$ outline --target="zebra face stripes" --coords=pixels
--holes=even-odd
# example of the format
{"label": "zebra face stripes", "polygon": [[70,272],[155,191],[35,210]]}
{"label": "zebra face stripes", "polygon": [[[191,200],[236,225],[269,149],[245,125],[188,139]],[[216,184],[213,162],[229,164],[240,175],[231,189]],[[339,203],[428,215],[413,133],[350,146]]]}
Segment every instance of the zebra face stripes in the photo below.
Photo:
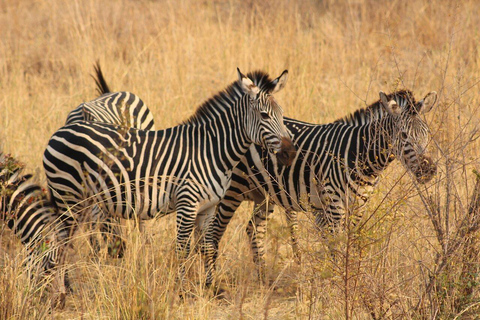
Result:
{"label": "zebra face stripes", "polygon": [[416,102],[411,92],[404,90],[388,96],[384,93],[380,91],[380,100],[382,105],[392,117],[392,131],[393,153],[402,163],[407,169],[411,171],[420,183],[425,183],[431,180],[436,172],[436,168],[429,157],[424,156],[425,150],[429,140],[429,133],[427,124],[418,116],[431,110],[436,101],[437,96],[436,92],[429,92],[422,101]]}
{"label": "zebra face stripes", "polygon": [[290,137],[283,124],[283,110],[277,103],[273,95],[284,87],[287,79],[288,73],[286,70],[276,79],[272,81],[274,85],[269,94],[260,94],[260,88],[238,70],[239,80],[243,89],[247,94],[244,96],[249,99],[249,104],[252,106],[250,112],[247,113],[247,123],[254,124],[245,129],[254,144],[261,145],[268,149],[271,153],[276,154],[280,162],[284,165],[290,165],[295,155],[295,148],[291,142]]}
{"label": "zebra face stripes", "polygon": [[[264,265],[263,252],[263,243],[268,215],[272,212],[275,204],[284,208],[291,228],[293,245],[295,247],[296,211],[314,211],[317,224],[322,227],[327,223],[336,223],[348,213],[361,210],[378,180],[379,175],[397,156],[408,170],[413,172],[418,181],[423,183],[429,181],[437,170],[430,158],[424,154],[429,137],[428,127],[418,114],[429,112],[437,99],[434,92],[428,94],[422,101],[416,102],[411,91],[403,90],[387,95],[380,93],[380,100],[365,108],[332,123],[321,125],[311,124],[292,119],[285,119],[285,124],[298,148],[297,155],[290,167],[280,168],[274,158],[258,147],[251,146],[248,152],[233,172],[231,185],[218,205],[215,217],[207,227],[204,246],[202,250],[205,255],[205,266],[207,270],[207,283],[214,280],[215,261],[218,254],[218,244],[233,214],[244,200],[251,200],[255,202],[255,211],[247,228],[255,260],[261,271]],[[269,196],[271,203],[266,202],[265,193]]]}
{"label": "zebra face stripes", "polygon": [[[224,91],[207,100],[188,120],[178,126],[158,131],[148,131],[133,129],[121,130],[116,126],[95,122],[80,122],[64,126],[51,137],[44,154],[44,166],[54,202],[63,214],[68,217],[67,223],[72,233],[76,230],[76,221],[88,221],[92,203],[104,212],[117,217],[149,219],[161,214],[177,211],[177,252],[183,260],[188,253],[190,236],[196,222],[213,213],[216,205],[223,196],[230,183],[232,171],[254,141],[268,148],[276,148],[285,139],[291,144],[282,121],[281,109],[272,103],[271,94],[283,87],[285,78],[279,77],[276,85],[266,89],[251,85],[265,78],[272,82],[265,73],[254,73],[235,82]],[[260,120],[262,112],[270,112],[270,121]],[[256,132],[263,132],[263,136]]]}

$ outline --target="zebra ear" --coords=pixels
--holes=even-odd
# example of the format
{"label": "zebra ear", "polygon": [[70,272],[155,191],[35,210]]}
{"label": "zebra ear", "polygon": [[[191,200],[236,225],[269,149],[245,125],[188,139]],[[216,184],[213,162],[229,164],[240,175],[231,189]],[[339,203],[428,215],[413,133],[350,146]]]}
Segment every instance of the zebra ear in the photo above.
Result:
{"label": "zebra ear", "polygon": [[430,92],[425,96],[423,100],[419,101],[419,108],[418,112],[421,113],[426,113],[430,111],[433,107],[436,102],[437,98],[437,94],[435,91],[431,91],[433,92]]}
{"label": "zebra ear", "polygon": [[243,75],[239,69],[238,67],[237,69],[239,80],[239,81],[244,92],[250,96],[252,98],[256,98],[258,93],[260,92],[260,90],[252,81],[252,80]]}
{"label": "zebra ear", "polygon": [[283,89],[285,85],[288,78],[288,70],[284,70],[280,76],[271,82],[275,86],[271,92],[273,94]]}
{"label": "zebra ear", "polygon": [[399,115],[401,112],[401,108],[394,99],[388,100],[388,98],[386,94],[382,91],[380,91],[379,94],[380,98],[380,102],[384,109],[386,109],[386,111],[392,115]]}

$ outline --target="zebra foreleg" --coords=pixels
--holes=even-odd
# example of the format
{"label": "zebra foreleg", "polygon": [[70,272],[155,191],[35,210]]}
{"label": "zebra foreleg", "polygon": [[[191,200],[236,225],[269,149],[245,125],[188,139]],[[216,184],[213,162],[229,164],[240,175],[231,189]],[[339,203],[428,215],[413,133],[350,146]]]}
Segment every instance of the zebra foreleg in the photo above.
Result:
{"label": "zebra foreleg", "polygon": [[288,226],[290,231],[291,243],[293,254],[296,262],[299,264],[301,263],[301,254],[299,249],[297,237],[298,229],[298,223],[297,212],[288,210],[286,210],[285,213],[287,221]]}
{"label": "zebra foreleg", "polygon": [[176,253],[179,265],[177,278],[180,284],[181,296],[185,293],[185,285],[186,267],[187,259],[190,253],[190,245],[194,227],[195,225],[196,211],[196,207],[190,203],[188,203],[183,206],[177,206],[176,227],[177,234],[176,245]]}
{"label": "zebra foreleg", "polygon": [[250,240],[254,263],[255,263],[257,267],[258,276],[261,282],[267,283],[265,268],[265,246],[264,241],[266,233],[267,222],[269,215],[274,211],[274,205],[269,203],[264,197],[260,202],[259,199],[255,199],[255,208],[252,217],[247,226],[246,230]]}
{"label": "zebra foreleg", "polygon": [[203,256],[205,265],[206,279],[205,283],[207,287],[212,287],[216,294],[220,296],[227,291],[219,285],[213,284],[217,281],[216,276],[216,263],[218,256],[219,243],[230,221],[243,199],[241,193],[239,196],[234,190],[228,190],[225,196],[221,201],[216,208],[217,209],[215,215],[212,220],[205,224],[206,228],[204,240],[201,244],[201,252]]}

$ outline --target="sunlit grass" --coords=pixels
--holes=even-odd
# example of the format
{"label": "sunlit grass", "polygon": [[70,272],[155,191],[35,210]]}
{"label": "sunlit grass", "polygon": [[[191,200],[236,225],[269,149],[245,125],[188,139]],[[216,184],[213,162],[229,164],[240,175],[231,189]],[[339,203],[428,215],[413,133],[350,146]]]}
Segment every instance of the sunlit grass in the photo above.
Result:
{"label": "sunlit grass", "polygon": [[[68,113],[82,102],[96,97],[92,66],[98,59],[111,89],[132,91],[140,96],[153,112],[157,129],[176,125],[193,113],[197,106],[236,79],[237,66],[245,73],[261,68],[275,78],[285,69],[290,70],[286,89],[276,95],[287,116],[315,123],[332,121],[378,99],[378,92],[407,87],[414,91],[418,100],[431,90],[439,92],[439,103],[426,117],[434,138],[428,147],[439,164],[438,175],[425,192],[444,201],[448,183],[452,198],[442,209],[450,208],[450,220],[460,219],[473,191],[471,169],[479,166],[478,134],[480,115],[479,4],[474,1],[435,1],[381,2],[370,0],[337,2],[333,1],[128,1],[102,2],[90,0],[6,1],[0,4],[0,150],[15,155],[43,182],[42,155],[49,138],[64,122]],[[123,227],[128,247],[124,259],[116,260],[108,257],[104,248],[96,258],[92,254],[86,233],[79,234],[70,253],[69,264],[74,292],[67,299],[66,308],[50,314],[45,300],[48,294],[32,291],[22,265],[24,253],[4,225],[0,234],[0,292],[13,292],[2,296],[0,311],[9,318],[136,319],[170,318],[185,319],[250,319],[343,318],[348,315],[357,319],[372,318],[372,310],[386,318],[414,318],[422,313],[414,310],[440,248],[423,202],[405,171],[397,161],[386,172],[367,209],[368,224],[357,240],[362,246],[349,260],[332,258],[328,250],[328,242],[344,254],[349,234],[320,236],[314,227],[310,213],[300,213],[300,241],[303,257],[300,266],[294,262],[285,221],[279,209],[269,224],[267,239],[267,267],[272,286],[258,284],[245,229],[253,205],[244,203],[231,223],[220,247],[219,276],[229,290],[229,301],[216,300],[203,287],[203,265],[198,255],[193,255],[188,275],[191,296],[182,302],[177,296],[174,216],[147,223],[147,231],[142,234],[129,223]],[[476,289],[470,300],[470,311],[479,301]],[[344,277],[348,267],[352,274],[351,282],[346,284]],[[345,311],[346,300],[351,308],[350,313]],[[439,308],[446,314],[450,307]]]}

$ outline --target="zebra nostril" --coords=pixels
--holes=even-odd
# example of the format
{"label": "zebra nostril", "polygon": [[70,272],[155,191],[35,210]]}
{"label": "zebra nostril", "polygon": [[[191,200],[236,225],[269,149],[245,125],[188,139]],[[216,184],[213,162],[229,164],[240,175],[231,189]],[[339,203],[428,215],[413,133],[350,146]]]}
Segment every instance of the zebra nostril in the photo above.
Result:
{"label": "zebra nostril", "polygon": [[290,139],[286,138],[282,138],[282,142],[280,147],[281,149],[276,155],[277,159],[279,163],[286,166],[290,166],[294,160],[296,155],[296,148]]}

